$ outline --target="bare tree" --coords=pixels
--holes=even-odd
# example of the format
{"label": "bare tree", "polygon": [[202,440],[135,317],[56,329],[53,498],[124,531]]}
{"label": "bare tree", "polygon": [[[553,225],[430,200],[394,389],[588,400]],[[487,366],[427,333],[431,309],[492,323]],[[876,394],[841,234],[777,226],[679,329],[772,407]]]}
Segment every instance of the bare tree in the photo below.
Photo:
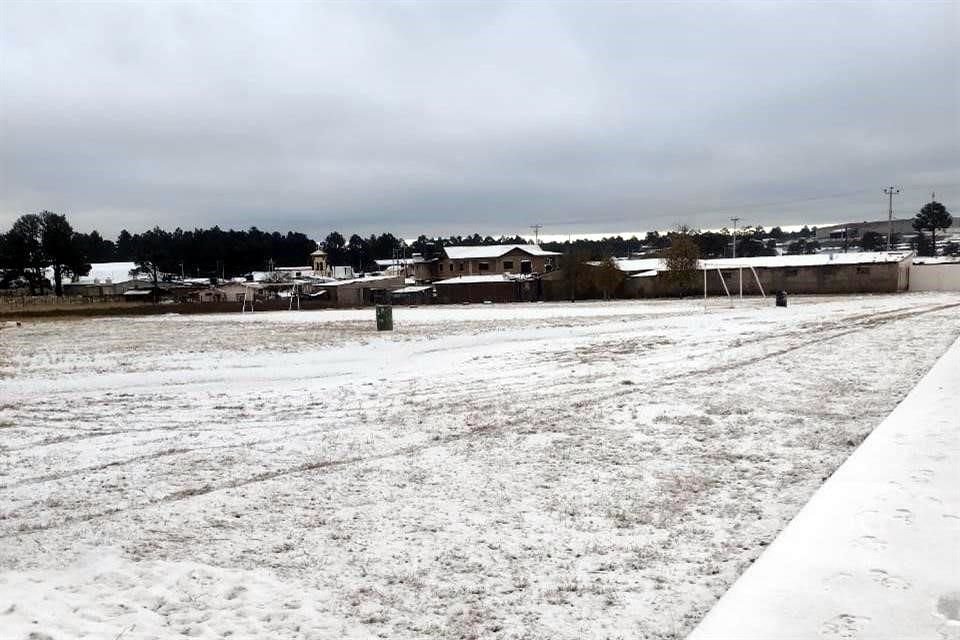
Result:
{"label": "bare tree", "polygon": [[686,227],[682,227],[670,236],[671,241],[670,245],[663,253],[667,270],[666,278],[684,295],[694,286],[698,270],[700,253],[698,245],[691,235]]}

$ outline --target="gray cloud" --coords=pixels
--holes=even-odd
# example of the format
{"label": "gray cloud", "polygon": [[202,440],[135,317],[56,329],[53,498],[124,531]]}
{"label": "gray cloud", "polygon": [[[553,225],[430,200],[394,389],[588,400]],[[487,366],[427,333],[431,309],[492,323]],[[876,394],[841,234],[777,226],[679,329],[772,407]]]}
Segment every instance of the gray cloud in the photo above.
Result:
{"label": "gray cloud", "polygon": [[765,225],[864,219],[886,214],[881,186],[896,182],[905,188],[898,206],[905,214],[917,210],[933,191],[960,213],[960,23],[957,3],[759,4],[438,3],[90,4],[6,2],[0,10],[0,228],[20,214],[45,208],[66,212],[78,227],[114,234],[122,228],[220,226],[300,229],[319,237],[331,230],[402,233],[518,233],[539,220],[553,233],[641,230],[684,223],[706,227],[722,226],[731,214]]}

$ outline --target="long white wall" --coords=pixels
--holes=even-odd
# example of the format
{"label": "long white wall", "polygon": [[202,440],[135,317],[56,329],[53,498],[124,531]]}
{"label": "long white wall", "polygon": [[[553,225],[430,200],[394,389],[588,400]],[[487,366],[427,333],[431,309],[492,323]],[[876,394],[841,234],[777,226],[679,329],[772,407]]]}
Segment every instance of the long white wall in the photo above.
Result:
{"label": "long white wall", "polygon": [[687,640],[797,640],[957,638],[960,627],[960,394],[960,342],[959,338],[901,403],[830,478],[771,545],[719,601]]}
{"label": "long white wall", "polygon": [[950,264],[913,264],[910,269],[909,286],[909,291],[960,291],[960,263],[952,263]]}

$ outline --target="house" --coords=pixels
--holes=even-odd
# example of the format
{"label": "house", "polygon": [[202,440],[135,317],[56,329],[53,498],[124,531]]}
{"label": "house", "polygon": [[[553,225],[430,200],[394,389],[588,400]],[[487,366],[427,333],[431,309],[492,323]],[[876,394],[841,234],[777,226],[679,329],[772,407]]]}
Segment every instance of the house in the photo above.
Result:
{"label": "house", "polygon": [[313,291],[309,296],[318,298],[323,297],[330,305],[343,307],[360,306],[370,304],[387,303],[390,298],[390,292],[404,287],[404,280],[402,276],[393,275],[367,276],[349,279],[313,283]]}
{"label": "house", "polygon": [[[130,275],[137,267],[135,262],[111,262],[107,263],[93,263],[88,274],[84,276],[75,277],[68,281],[63,282],[64,294],[71,296],[81,296],[103,298],[121,296],[125,291],[149,286],[149,281],[146,275],[132,276]],[[53,268],[48,268],[45,274],[52,283],[53,277]]]}
{"label": "house", "polygon": [[410,285],[399,289],[393,290],[390,294],[391,303],[396,304],[414,305],[427,304],[434,302],[434,287],[431,285]]}
{"label": "house", "polygon": [[410,278],[419,283],[428,282],[433,280],[435,260],[426,259],[420,254],[415,253],[409,258],[402,258],[375,260],[378,268],[385,272],[396,273],[400,273],[406,278]]}
{"label": "house", "polygon": [[193,301],[202,303],[217,302],[222,302],[227,301],[226,293],[214,286],[209,286],[207,287],[193,290],[190,295],[190,300]]}
{"label": "house", "polygon": [[443,247],[443,256],[433,263],[433,275],[437,280],[459,276],[518,274],[540,274],[552,271],[558,267],[559,253],[545,250],[538,245],[528,244],[467,246]]}
{"label": "house", "polygon": [[[843,224],[825,226],[816,228],[816,239],[821,242],[832,241],[836,243],[846,242],[850,244],[858,244],[863,236],[867,233],[878,233],[885,238],[890,231],[891,221],[887,219],[879,220],[847,223]],[[916,231],[913,227],[913,218],[899,218],[892,220],[893,234],[903,237],[916,235]],[[954,218],[953,225],[945,231],[946,235],[960,232],[960,219]]]}

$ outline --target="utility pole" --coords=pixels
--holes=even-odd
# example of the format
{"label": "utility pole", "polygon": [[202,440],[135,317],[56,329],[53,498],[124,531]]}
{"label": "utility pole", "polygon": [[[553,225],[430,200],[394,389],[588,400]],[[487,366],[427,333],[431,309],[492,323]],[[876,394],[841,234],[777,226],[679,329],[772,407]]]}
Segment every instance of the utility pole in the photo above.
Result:
{"label": "utility pole", "polygon": [[891,251],[892,246],[893,224],[893,196],[900,193],[900,189],[894,186],[891,186],[883,189],[883,191],[888,197],[888,221],[889,225],[888,228],[887,251]]}
{"label": "utility pole", "polygon": [[539,238],[538,240],[539,230],[544,226],[540,224],[533,224],[535,225],[530,225],[529,229],[530,228],[533,229],[535,234],[535,244],[539,246]]}
{"label": "utility pole", "polygon": [[732,258],[736,259],[736,242],[737,224],[740,219],[739,217],[733,217],[729,219],[733,222],[733,231],[732,254]]}

